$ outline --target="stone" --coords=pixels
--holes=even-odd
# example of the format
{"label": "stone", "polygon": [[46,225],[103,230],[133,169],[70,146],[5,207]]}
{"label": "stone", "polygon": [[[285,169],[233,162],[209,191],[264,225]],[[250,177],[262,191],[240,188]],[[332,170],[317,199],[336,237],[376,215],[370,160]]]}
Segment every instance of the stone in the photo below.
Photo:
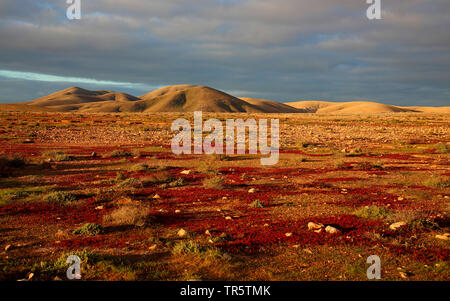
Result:
{"label": "stone", "polygon": [[9,244],[7,245],[6,245],[4,250],[5,250],[6,253],[12,246],[13,245]]}
{"label": "stone", "polygon": [[294,234],[292,233],[286,233],[285,235],[286,237],[290,237]]}
{"label": "stone", "polygon": [[95,210],[103,210],[104,208],[104,206],[103,205],[95,207]]}
{"label": "stone", "polygon": [[248,193],[255,193],[256,190],[253,188],[252,188],[248,190]]}
{"label": "stone", "polygon": [[153,199],[160,199],[161,197],[157,194],[156,193],[153,197]]}
{"label": "stone", "polygon": [[339,230],[331,226],[327,226],[325,229],[326,232],[330,234],[336,234],[340,232]]}
{"label": "stone", "polygon": [[186,230],[182,229],[180,229],[177,234],[179,237],[184,237],[188,235],[186,234],[188,234]]}
{"label": "stone", "polygon": [[321,229],[324,225],[319,223],[309,222],[308,225],[308,230],[316,230]]}
{"label": "stone", "polygon": [[226,216],[225,219],[228,220],[232,220],[232,217],[228,216]]}
{"label": "stone", "polygon": [[174,211],[176,212],[174,213],[180,213],[182,211],[178,209]]}
{"label": "stone", "polygon": [[401,221],[399,222],[394,223],[389,226],[390,229],[395,231],[402,227],[406,226],[406,222]]}
{"label": "stone", "polygon": [[189,170],[184,170],[180,172],[180,174],[187,175],[188,175],[192,172]]}
{"label": "stone", "polygon": [[445,240],[449,240],[450,238],[450,233],[446,233],[442,235],[436,235],[435,237],[438,239]]}

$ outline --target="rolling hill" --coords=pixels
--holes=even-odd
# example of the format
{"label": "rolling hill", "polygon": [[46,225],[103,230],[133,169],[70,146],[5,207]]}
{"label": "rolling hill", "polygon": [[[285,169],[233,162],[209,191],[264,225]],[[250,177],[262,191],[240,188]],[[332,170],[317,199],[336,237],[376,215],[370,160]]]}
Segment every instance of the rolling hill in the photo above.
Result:
{"label": "rolling hill", "polygon": [[409,112],[444,113],[450,113],[450,107],[404,107],[388,105],[374,102],[343,102],[307,101],[283,103],[270,100],[243,97],[239,98],[226,93],[206,86],[188,85],[175,85],[162,88],[137,97],[125,93],[103,90],[92,91],[77,87],[68,88],[34,100],[26,103],[0,104],[0,111],[35,111],[107,113],[112,112],[191,112],[196,111],[226,113],[298,113],[337,114],[382,113]]}
{"label": "rolling hill", "polygon": [[191,112],[195,111],[233,113],[296,113],[302,111],[289,106],[274,101],[251,99],[241,99],[210,87],[190,85],[179,85],[175,86],[170,86],[153,91],[138,97],[123,93],[103,90],[95,91],[88,90],[77,87],[73,87],[39,98],[28,103],[20,104],[19,110],[26,110],[26,108],[56,111],[63,112],[175,112]]}
{"label": "rolling hill", "polygon": [[386,113],[409,112],[425,112],[446,113],[450,112],[450,107],[404,107],[389,105],[373,102],[336,102],[314,101],[302,101],[298,102],[294,102],[284,103],[301,110],[304,110],[310,113],[325,114],[348,114],[371,113]]}

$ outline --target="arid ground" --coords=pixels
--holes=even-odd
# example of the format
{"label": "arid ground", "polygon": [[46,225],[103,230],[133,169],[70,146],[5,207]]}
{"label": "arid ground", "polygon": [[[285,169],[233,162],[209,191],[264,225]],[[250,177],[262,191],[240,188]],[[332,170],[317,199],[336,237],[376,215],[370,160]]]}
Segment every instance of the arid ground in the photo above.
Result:
{"label": "arid ground", "polygon": [[204,118],[279,118],[281,151],[278,166],[262,167],[258,155],[174,155],[170,149],[172,121],[180,117],[193,120],[193,113],[126,113],[94,114],[86,113],[0,112],[0,280],[66,280],[67,256],[74,254],[81,258],[81,273],[84,280],[366,280],[367,258],[374,254],[381,258],[382,280],[450,280],[449,212],[450,206],[450,155],[449,114],[415,113],[399,113],[356,115],[277,114],[204,114]]}

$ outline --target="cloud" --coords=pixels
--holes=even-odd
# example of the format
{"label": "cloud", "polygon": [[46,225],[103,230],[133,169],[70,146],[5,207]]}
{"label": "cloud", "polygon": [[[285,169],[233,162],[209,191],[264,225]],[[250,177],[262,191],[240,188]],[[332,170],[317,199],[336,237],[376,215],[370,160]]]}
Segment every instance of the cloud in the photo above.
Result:
{"label": "cloud", "polygon": [[[0,48],[0,69],[20,72],[46,74],[64,78],[98,79],[97,83],[85,83],[100,88],[103,82],[143,83],[139,87],[128,86],[131,92],[138,94],[146,87],[188,83],[209,85],[227,91],[247,91],[249,95],[280,100],[322,99],[327,100],[370,100],[403,105],[444,105],[450,103],[450,42],[448,13],[450,4],[447,0],[382,1],[383,19],[379,21],[368,21],[365,12],[368,6],[364,0],[323,0],[314,2],[309,0],[113,0],[82,1],[82,20],[70,21],[65,18],[66,1],[48,0],[44,2],[27,0],[20,1],[4,0],[0,4],[0,39],[4,42]],[[11,81],[0,80],[0,99],[31,99],[42,91],[25,79],[19,96],[6,86]]]}

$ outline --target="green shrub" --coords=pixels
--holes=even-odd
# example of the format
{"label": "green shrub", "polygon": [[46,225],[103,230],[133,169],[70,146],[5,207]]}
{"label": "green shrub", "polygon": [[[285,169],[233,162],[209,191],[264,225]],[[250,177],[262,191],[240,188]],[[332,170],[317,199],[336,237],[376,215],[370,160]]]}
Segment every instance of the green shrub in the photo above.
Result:
{"label": "green shrub", "polygon": [[130,170],[133,171],[137,172],[142,171],[147,171],[149,170],[149,166],[147,164],[139,163],[137,164],[133,166],[132,166]]}
{"label": "green shrub", "polygon": [[47,194],[44,198],[44,200],[49,202],[68,203],[75,202],[77,199],[77,197],[71,193],[67,192],[59,191],[55,192],[54,192]]}
{"label": "green shrub", "polygon": [[51,150],[53,151],[47,151],[43,153],[42,154],[42,158],[45,159],[50,160],[55,162],[70,161],[74,159],[73,157],[68,155],[61,151]]}
{"label": "green shrub", "polygon": [[172,187],[178,187],[186,185],[186,182],[184,178],[177,178],[176,180],[169,183],[169,186]]}
{"label": "green shrub", "polygon": [[223,189],[224,178],[223,177],[215,176],[215,177],[203,179],[203,187],[209,189]]}
{"label": "green shrub", "polygon": [[387,217],[390,213],[388,209],[376,206],[366,206],[368,207],[361,208],[355,211],[354,214],[355,215],[359,217],[370,219],[382,219]]}
{"label": "green shrub", "polygon": [[251,207],[256,208],[264,208],[264,204],[260,201],[258,200],[256,200],[250,204]]}
{"label": "green shrub", "polygon": [[121,150],[115,150],[109,153],[104,156],[106,158],[120,158],[131,157],[134,155],[130,152]]}
{"label": "green shrub", "polygon": [[5,177],[11,176],[12,174],[12,169],[14,168],[18,168],[22,167],[26,164],[24,159],[18,156],[13,156],[15,157],[0,157],[0,176]]}
{"label": "green shrub", "polygon": [[441,188],[439,189],[449,188],[450,186],[450,178],[448,177],[429,177],[431,178],[427,178],[424,182],[424,186],[430,187],[433,188]]}
{"label": "green shrub", "polygon": [[118,184],[119,187],[124,188],[139,188],[143,187],[143,183],[141,180],[134,178],[128,178]]}
{"label": "green shrub", "polygon": [[175,254],[184,254],[193,253],[198,254],[202,252],[205,248],[201,246],[197,243],[194,241],[188,240],[190,241],[181,241],[175,244],[172,251]]}
{"label": "green shrub", "polygon": [[448,145],[444,144],[438,144],[436,147],[436,152],[440,154],[446,154],[450,153],[450,147]]}
{"label": "green shrub", "polygon": [[93,236],[104,233],[104,228],[100,225],[93,223],[87,223],[72,232],[75,234],[79,234],[89,236]]}
{"label": "green shrub", "polygon": [[162,172],[164,173],[156,173],[142,179],[143,185],[149,185],[158,184],[169,183],[175,180],[175,177],[172,175],[166,172]]}

